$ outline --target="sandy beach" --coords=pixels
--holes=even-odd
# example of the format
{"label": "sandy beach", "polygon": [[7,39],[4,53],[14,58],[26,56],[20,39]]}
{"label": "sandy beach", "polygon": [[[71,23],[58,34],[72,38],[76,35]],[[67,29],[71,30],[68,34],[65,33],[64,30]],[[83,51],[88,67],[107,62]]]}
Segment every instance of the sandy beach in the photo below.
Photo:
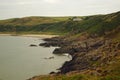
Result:
{"label": "sandy beach", "polygon": [[0,36],[11,36],[11,34],[0,34]]}
{"label": "sandy beach", "polygon": [[58,36],[59,35],[41,35],[43,34],[39,35],[29,34],[27,35],[28,34],[24,35],[19,35],[22,36],[27,37],[31,37],[44,38],[50,38]]}
{"label": "sandy beach", "polygon": [[27,37],[31,37],[44,38],[50,38],[58,36],[59,35],[51,35],[39,34],[27,34],[19,35],[7,34],[0,34],[0,36],[20,36]]}

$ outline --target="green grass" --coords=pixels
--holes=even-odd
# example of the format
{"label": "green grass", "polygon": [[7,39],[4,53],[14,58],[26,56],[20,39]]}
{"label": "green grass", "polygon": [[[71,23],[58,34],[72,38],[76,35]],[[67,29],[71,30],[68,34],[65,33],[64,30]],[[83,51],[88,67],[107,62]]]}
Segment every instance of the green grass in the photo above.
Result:
{"label": "green grass", "polygon": [[33,17],[17,18],[5,20],[0,20],[0,32],[15,32],[15,31],[19,33],[26,32],[40,33],[42,32],[47,33],[58,34],[62,35],[70,33],[71,34],[75,34],[76,37],[76,34],[80,34],[81,33],[86,32],[91,35],[95,35],[95,34],[99,36],[103,35],[110,31],[114,30],[115,28],[119,27],[120,21],[120,12],[116,12],[118,13],[114,13],[106,15],[98,15],[92,16],[80,17],[84,20],[80,21],[72,21],[71,17]]}
{"label": "green grass", "polygon": [[84,77],[81,75],[80,75],[76,74],[78,75],[74,75],[70,76],[66,75],[52,76],[41,76],[36,79],[41,80],[83,80]]}
{"label": "green grass", "polygon": [[99,79],[102,80],[120,80],[120,76],[116,76],[118,75],[114,76],[107,76],[103,78]]}

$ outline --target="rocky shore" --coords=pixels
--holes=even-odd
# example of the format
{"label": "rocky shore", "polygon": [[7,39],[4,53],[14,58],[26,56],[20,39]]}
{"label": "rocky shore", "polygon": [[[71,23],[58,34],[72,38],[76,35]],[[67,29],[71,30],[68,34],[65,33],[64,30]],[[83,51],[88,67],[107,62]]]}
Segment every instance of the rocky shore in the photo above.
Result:
{"label": "rocky shore", "polygon": [[[90,75],[99,76],[100,78],[109,75],[119,75],[119,68],[118,68],[120,65],[119,66],[120,60],[120,42],[119,33],[119,29],[114,32],[112,32],[106,35],[100,36],[96,36],[90,35],[86,33],[83,34],[75,38],[74,39],[72,35],[68,36],[58,37],[48,38],[44,39],[45,43],[38,44],[41,46],[48,47],[53,46],[58,47],[60,48],[56,48],[53,52],[53,54],[61,54],[68,53],[72,56],[72,60],[68,61],[65,62],[61,68],[59,68],[59,72],[55,73],[56,72],[51,72],[50,76],[56,77],[56,75],[63,75],[63,74],[67,75],[72,73],[73,74],[79,73],[80,74],[86,74]],[[28,80],[42,80],[41,77],[42,76],[37,76],[30,79]],[[116,33],[116,36],[113,36],[115,35]],[[119,78],[115,79],[117,80]],[[113,33],[114,35],[112,35]],[[53,78],[52,80],[54,80]],[[105,80],[104,78],[103,80]]]}
{"label": "rocky shore", "polygon": [[[104,37],[94,38],[95,39],[91,38],[82,39],[78,41],[77,40],[74,42],[75,41],[65,40],[65,38],[61,37],[55,37],[53,38],[48,38],[43,40],[47,41],[45,43],[41,43],[40,46],[50,47],[51,46],[58,46],[61,48],[57,48],[52,52],[55,54],[69,53],[73,58],[71,61],[67,62],[65,62],[63,66],[60,68],[60,72],[57,73],[61,73],[63,74],[67,73],[71,71],[81,71],[91,69],[95,69],[99,66],[101,66],[105,64],[109,64],[109,61],[110,63],[112,57],[119,55],[118,49],[119,51],[120,47],[120,43],[118,42],[112,42],[112,40],[103,38]],[[93,64],[96,62],[100,62],[99,63],[98,65]],[[108,50],[104,49],[107,48]]]}

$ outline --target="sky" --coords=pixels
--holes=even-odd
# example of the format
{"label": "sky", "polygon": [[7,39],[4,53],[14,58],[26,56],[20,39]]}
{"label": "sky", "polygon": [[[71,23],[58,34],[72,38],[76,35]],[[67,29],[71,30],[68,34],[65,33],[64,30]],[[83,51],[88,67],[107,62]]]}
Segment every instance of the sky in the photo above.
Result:
{"label": "sky", "polygon": [[89,15],[104,14],[120,11],[120,0],[0,0],[0,21],[1,19],[16,18],[30,16],[85,16]]}

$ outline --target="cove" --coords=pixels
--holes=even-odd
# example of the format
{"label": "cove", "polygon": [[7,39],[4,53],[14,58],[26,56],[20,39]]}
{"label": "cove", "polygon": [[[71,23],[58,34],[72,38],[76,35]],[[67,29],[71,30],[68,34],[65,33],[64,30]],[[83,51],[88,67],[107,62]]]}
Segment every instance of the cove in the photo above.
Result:
{"label": "cove", "polygon": [[[51,47],[47,48],[39,46],[35,47],[31,47],[28,45],[33,44],[34,44],[38,45],[43,42],[42,38],[25,37],[17,36],[0,36],[0,80],[25,80],[31,77],[38,75],[43,75],[48,74],[53,71],[57,71],[56,69],[60,68],[63,64],[65,61],[69,61],[70,60],[69,57],[62,55],[58,55],[52,54],[52,53],[55,48],[56,47]],[[50,58],[48,57],[55,57],[52,59],[47,59],[45,58]]]}

